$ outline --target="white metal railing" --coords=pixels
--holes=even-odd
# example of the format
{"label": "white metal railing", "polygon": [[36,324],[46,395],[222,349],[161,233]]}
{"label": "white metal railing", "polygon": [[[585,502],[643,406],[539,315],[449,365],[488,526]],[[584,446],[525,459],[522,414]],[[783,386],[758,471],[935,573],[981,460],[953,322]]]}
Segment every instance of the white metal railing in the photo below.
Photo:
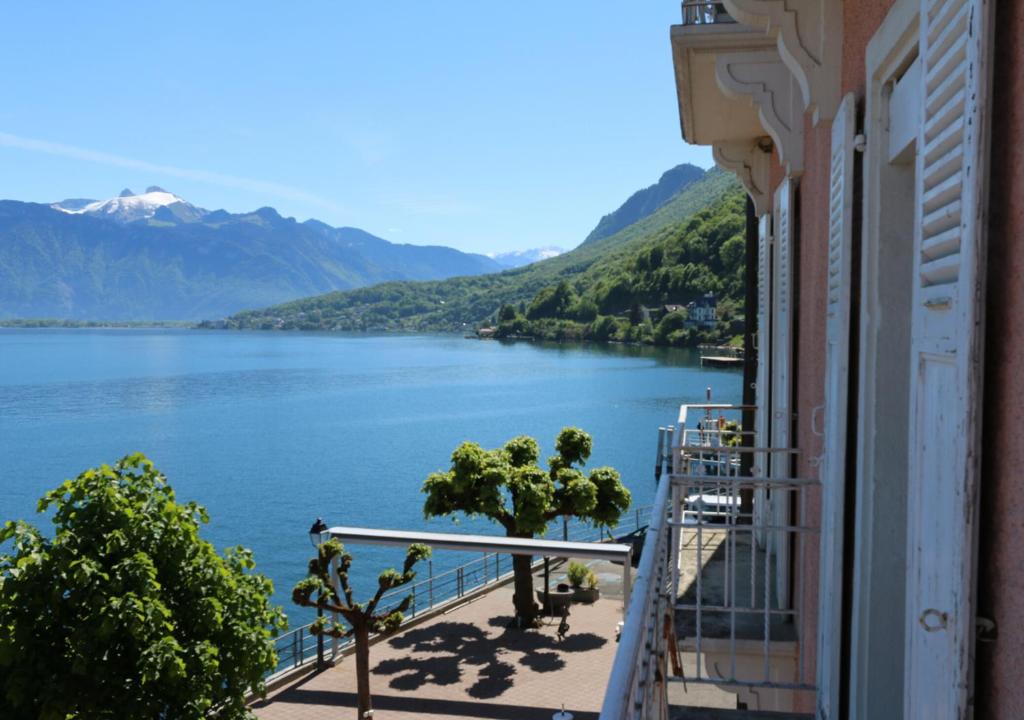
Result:
{"label": "white metal railing", "polygon": [[737,22],[726,10],[723,4],[719,2],[709,2],[705,0],[685,0],[682,4],[682,25],[705,25]]}
{"label": "white metal railing", "polygon": [[[789,565],[788,548],[803,543],[801,550],[817,554],[819,528],[807,521],[808,492],[820,485],[816,479],[681,474],[670,477],[673,489],[672,503],[683,519],[678,525],[673,522],[673,595],[676,599],[676,630],[683,650],[695,652],[696,670],[684,679],[691,683],[711,683],[732,688],[747,687],[813,691],[816,686],[804,676],[804,663],[794,663],[792,676],[780,671],[775,644],[794,640],[804,601],[802,572],[792,574],[796,586],[791,603],[780,599],[777,589],[778,574]],[[797,508],[794,522],[778,513],[754,511],[760,496],[771,503]],[[793,453],[790,449],[735,448],[730,454],[748,452]],[[706,512],[704,497],[729,498]],[[683,574],[689,584],[680,588]]]}
{"label": "white metal railing", "polygon": [[[426,612],[457,601],[467,594],[508,579],[512,573],[511,555],[496,553],[485,553],[479,557],[450,569],[435,574],[433,561],[428,559],[425,577],[411,584],[393,589],[382,596],[379,606],[382,611],[398,606],[407,595],[412,595],[412,601],[407,613],[407,622]],[[623,516],[613,530],[604,526],[594,526],[581,521],[564,519],[552,524],[548,531],[549,536],[577,542],[600,542],[640,531],[647,520],[651,505],[641,505],[632,509]],[[281,674],[314,662],[317,656],[317,638],[309,632],[310,622],[285,633],[274,639],[279,662],[270,676]],[[349,639],[331,639],[325,649],[325,659],[332,660],[350,643]]]}
{"label": "white metal railing", "polygon": [[[804,663],[796,661],[794,639],[804,600],[802,573],[793,574],[796,585],[793,604],[779,602],[775,587],[781,562],[788,565],[790,544],[818,542],[819,528],[807,523],[808,493],[819,485],[818,480],[770,476],[771,456],[797,454],[795,449],[752,447],[754,434],[728,427],[729,418],[752,407],[708,404],[682,406],[678,425],[659,428],[657,460],[658,487],[632,596],[601,714],[601,720],[661,718],[667,707],[667,682],[711,683],[737,693],[750,692],[756,695],[815,690],[815,684],[805,676]],[[682,668],[681,652],[691,653],[697,670],[684,677],[669,673],[665,653],[675,653],[673,669]],[[776,662],[780,651],[791,652],[793,662]],[[786,513],[772,511],[774,506],[786,506]],[[795,522],[787,508],[797,508]],[[817,555],[810,545],[799,549]]]}
{"label": "white metal railing", "polygon": [[[648,717],[646,711],[656,706],[663,709],[667,701],[664,683],[658,680],[665,677],[664,666],[666,637],[663,625],[672,612],[669,591],[668,555],[669,521],[667,517],[670,485],[669,475],[665,472],[660,479],[644,540],[644,549],[641,555],[627,612],[601,710],[601,720],[623,720]],[[665,437],[659,437],[664,448],[671,444]],[[663,428],[660,435],[666,435]]]}

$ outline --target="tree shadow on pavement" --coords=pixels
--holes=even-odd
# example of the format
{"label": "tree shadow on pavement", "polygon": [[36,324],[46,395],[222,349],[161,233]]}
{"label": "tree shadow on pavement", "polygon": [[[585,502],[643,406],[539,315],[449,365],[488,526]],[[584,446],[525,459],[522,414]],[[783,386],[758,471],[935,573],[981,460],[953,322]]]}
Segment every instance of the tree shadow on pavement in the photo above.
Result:
{"label": "tree shadow on pavement", "polygon": [[592,633],[570,634],[564,641],[535,630],[506,630],[507,616],[489,619],[489,625],[502,631],[498,636],[490,636],[480,626],[463,622],[443,622],[410,630],[390,639],[388,643],[393,649],[408,651],[403,657],[382,660],[372,669],[375,674],[393,676],[389,684],[394,690],[413,691],[427,684],[445,686],[462,682],[464,667],[477,667],[476,681],[466,689],[472,698],[485,699],[498,697],[512,687],[518,669],[512,661],[528,671],[540,673],[556,671],[566,667],[565,653],[594,651],[606,644],[608,640]]}

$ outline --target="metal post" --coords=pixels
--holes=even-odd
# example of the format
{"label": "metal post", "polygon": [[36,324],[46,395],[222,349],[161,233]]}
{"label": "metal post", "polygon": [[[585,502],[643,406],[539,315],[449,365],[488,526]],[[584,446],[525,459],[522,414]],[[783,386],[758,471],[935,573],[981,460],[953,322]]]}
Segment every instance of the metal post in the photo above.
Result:
{"label": "metal post", "polygon": [[550,612],[549,590],[550,586],[549,581],[549,559],[546,555],[544,558],[544,612]]}
{"label": "metal post", "polygon": [[[623,574],[623,619],[625,620],[629,605],[631,590],[632,548],[627,554],[624,561]],[[650,548],[650,552],[656,552],[656,548]]]}
{"label": "metal post", "polygon": [[568,541],[568,515],[562,515],[563,525],[563,541]]}
{"label": "metal post", "polygon": [[[670,538],[671,546],[668,558],[675,558],[671,568],[671,580],[672,602],[675,603],[679,590],[679,570],[678,553],[680,545],[683,519],[682,514],[682,493],[678,484],[673,483],[671,490],[671,517],[673,522],[670,531]],[[670,478],[666,480],[667,482],[671,482]]]}
{"label": "metal post", "polygon": [[429,604],[430,607],[433,607],[434,603],[433,592],[433,571],[432,560],[428,560],[428,582]]}

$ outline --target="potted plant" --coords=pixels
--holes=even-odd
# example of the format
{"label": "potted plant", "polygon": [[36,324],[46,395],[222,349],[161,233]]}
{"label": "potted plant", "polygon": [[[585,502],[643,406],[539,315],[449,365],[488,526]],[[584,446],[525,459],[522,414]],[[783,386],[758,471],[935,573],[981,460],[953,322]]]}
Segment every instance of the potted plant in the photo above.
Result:
{"label": "potted plant", "polygon": [[599,595],[597,575],[585,564],[572,561],[569,565],[567,572],[567,577],[573,589],[573,600],[577,602],[592,603],[598,599]]}

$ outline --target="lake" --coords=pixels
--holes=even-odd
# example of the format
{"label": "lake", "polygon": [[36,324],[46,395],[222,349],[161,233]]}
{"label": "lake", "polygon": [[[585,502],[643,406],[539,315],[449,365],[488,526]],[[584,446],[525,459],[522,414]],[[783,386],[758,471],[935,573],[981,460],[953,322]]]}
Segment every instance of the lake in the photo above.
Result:
{"label": "lake", "polygon": [[[430,472],[447,469],[450,452],[466,438],[491,448],[520,433],[538,438],[544,458],[553,453],[553,439],[564,425],[577,425],[592,434],[595,448],[588,467],[611,465],[619,470],[637,505],[652,501],[656,426],[673,422],[680,402],[702,402],[708,385],[719,403],[740,401],[742,377],[738,371],[701,369],[695,351],[624,347],[562,346],[470,340],[452,336],[385,336],[170,330],[0,329],[0,521],[24,517],[49,531],[49,521],[34,514],[41,494],[85,469],[141,450],[168,476],[180,500],[194,500],[207,507],[212,519],[202,534],[219,548],[239,544],[254,549],[258,568],[275,582],[276,599],[294,619],[300,614],[289,601],[290,588],[303,574],[311,549],[306,531],[318,515],[329,524],[446,531],[453,529],[451,520],[423,520],[420,486]],[[353,546],[356,594],[366,594],[383,564],[401,561],[398,551]],[[497,525],[470,519],[453,528],[498,534]],[[434,567],[451,566],[455,559],[439,550]]]}

